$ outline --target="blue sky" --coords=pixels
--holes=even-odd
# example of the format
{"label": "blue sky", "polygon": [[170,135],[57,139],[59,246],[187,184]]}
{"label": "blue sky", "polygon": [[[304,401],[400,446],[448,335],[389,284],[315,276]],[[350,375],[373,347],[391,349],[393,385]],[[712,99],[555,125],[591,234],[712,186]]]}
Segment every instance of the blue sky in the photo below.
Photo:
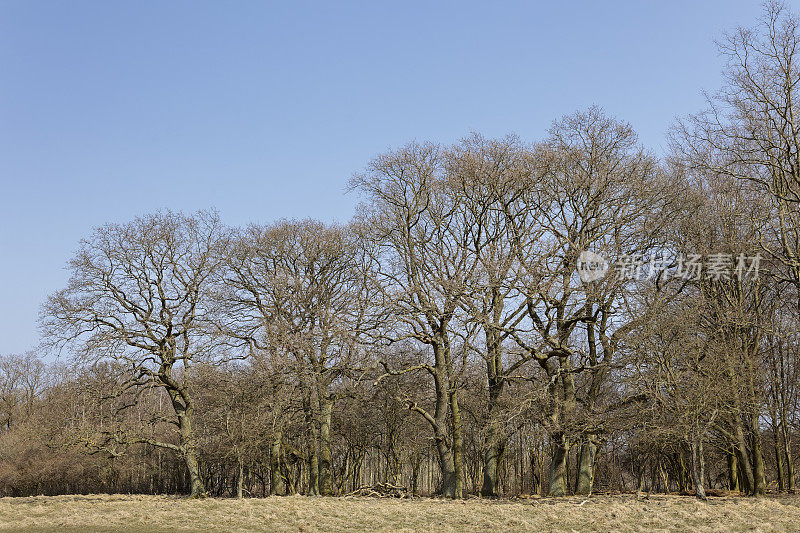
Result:
{"label": "blue sky", "polygon": [[0,0],[0,353],[22,353],[38,344],[37,315],[42,299],[65,284],[67,259],[94,226],[162,208],[191,211],[215,206],[229,225],[309,216],[332,222],[349,220],[357,199],[344,193],[348,178],[378,153],[411,140],[454,141],[474,130],[492,137],[514,132],[528,140],[540,139],[554,118],[594,104],[633,124],[645,144],[660,152],[665,131],[674,117],[697,111],[703,104],[701,90],[719,87],[722,63],[712,43],[725,29],[754,24],[761,11],[756,1],[488,2],[148,2]]}

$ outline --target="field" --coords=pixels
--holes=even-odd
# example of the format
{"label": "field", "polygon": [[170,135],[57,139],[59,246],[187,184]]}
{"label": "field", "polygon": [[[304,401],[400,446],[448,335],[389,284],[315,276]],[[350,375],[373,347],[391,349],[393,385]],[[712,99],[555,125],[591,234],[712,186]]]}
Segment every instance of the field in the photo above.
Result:
{"label": "field", "polygon": [[431,499],[399,500],[388,499],[301,497],[254,499],[216,499],[194,500],[162,496],[91,495],[23,498],[0,498],[0,531],[44,532],[49,531],[141,532],[152,531],[283,531],[303,532],[324,531],[532,531],[536,532],[683,531],[797,531],[800,526],[800,496],[749,499],[738,497],[712,498],[705,504],[690,497],[653,495],[646,499],[630,495],[593,497],[587,500],[578,498],[486,501],[477,499],[456,502]]}

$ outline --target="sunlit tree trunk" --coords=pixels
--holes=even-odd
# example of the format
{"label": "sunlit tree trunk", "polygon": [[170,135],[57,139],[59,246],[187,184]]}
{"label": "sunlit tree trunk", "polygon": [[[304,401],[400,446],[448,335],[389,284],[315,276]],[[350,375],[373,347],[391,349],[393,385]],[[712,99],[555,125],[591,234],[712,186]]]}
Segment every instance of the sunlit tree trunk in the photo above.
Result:
{"label": "sunlit tree trunk", "polygon": [[693,436],[691,439],[690,445],[692,457],[692,478],[695,489],[696,498],[703,500],[707,499],[706,493],[704,488],[705,466],[703,452],[703,445],[702,438],[698,436]]}
{"label": "sunlit tree trunk", "polygon": [[575,494],[584,495],[590,495],[593,488],[595,460],[597,449],[597,444],[591,439],[581,445],[579,457],[578,473]]}

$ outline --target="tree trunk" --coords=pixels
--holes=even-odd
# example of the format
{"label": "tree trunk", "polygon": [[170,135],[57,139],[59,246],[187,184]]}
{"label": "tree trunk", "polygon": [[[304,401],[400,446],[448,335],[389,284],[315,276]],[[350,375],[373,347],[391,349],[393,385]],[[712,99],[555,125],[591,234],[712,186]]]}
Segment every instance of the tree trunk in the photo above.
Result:
{"label": "tree trunk", "polygon": [[244,469],[243,459],[240,456],[238,462],[239,470],[238,474],[237,491],[237,498],[242,500],[243,496]]}
{"label": "tree trunk", "polygon": [[702,500],[706,500],[707,498],[704,488],[704,480],[705,474],[702,437],[693,437],[690,444],[692,456],[692,476],[696,497]]}
{"label": "tree trunk", "polygon": [[273,437],[270,450],[270,495],[286,495],[286,489],[281,470],[281,451],[282,431],[276,431]]}
{"label": "tree trunk", "polygon": [[180,446],[183,452],[183,456],[189,476],[190,488],[190,497],[197,498],[205,496],[205,489],[202,480],[192,432],[191,419],[193,412],[193,406],[185,393],[182,396],[177,390],[168,390],[178,421],[179,436]]}
{"label": "tree trunk", "polygon": [[759,424],[758,423],[758,416],[755,411],[751,417],[751,427],[753,443],[753,463],[754,489],[753,493],[757,496],[765,495],[766,491],[765,465],[763,456]]}
{"label": "tree trunk", "polygon": [[743,476],[741,481],[744,485],[745,493],[753,495],[755,483],[753,471],[745,440],[741,416],[737,413],[734,421],[736,442],[735,448],[739,465],[742,471]]}
{"label": "tree trunk", "polygon": [[307,494],[311,496],[320,495],[319,486],[319,432],[318,399],[315,395],[308,392],[304,399],[303,404],[305,421],[308,433],[310,437],[308,444],[307,466],[308,474],[308,483]]}
{"label": "tree trunk", "polygon": [[729,473],[729,490],[734,491],[740,491],[738,472],[739,468],[737,458],[735,451],[732,451],[727,454]]}
{"label": "tree trunk", "polygon": [[487,439],[486,448],[484,452],[484,461],[483,482],[481,490],[481,496],[488,498],[495,498],[499,497],[498,482],[499,464],[503,451],[503,447],[501,443],[497,441],[494,435],[487,435]]}
{"label": "tree trunk", "polygon": [[195,498],[203,497],[205,492],[200,473],[199,465],[195,449],[191,447],[184,454],[186,464],[190,480],[190,497]]}
{"label": "tree trunk", "polygon": [[795,493],[795,481],[794,479],[795,475],[792,455],[791,454],[790,446],[784,441],[784,454],[786,462],[787,474],[787,478],[788,484],[787,488],[790,493]]}
{"label": "tree trunk", "polygon": [[582,495],[590,495],[593,488],[593,484],[595,460],[597,449],[597,444],[590,439],[583,443],[580,450],[579,459],[578,473],[575,494]]}
{"label": "tree trunk", "polygon": [[782,436],[787,473],[787,488],[790,493],[795,493],[794,467],[791,449],[791,444],[788,421],[786,397],[788,393],[789,386],[785,376],[785,366],[783,362],[783,352],[781,352],[780,372],[779,370],[781,389],[779,410],[780,422],[780,427]]}
{"label": "tree trunk", "polygon": [[781,430],[783,438],[783,452],[786,465],[787,489],[790,493],[795,493],[795,474],[790,442],[790,436],[786,420],[785,413],[781,413]]}
{"label": "tree trunk", "polygon": [[[568,493],[567,470],[570,445],[565,434],[561,431],[553,433],[552,441],[553,447],[551,460],[548,496],[564,496]],[[565,370],[557,381],[561,383],[561,398],[557,387],[549,387],[549,391],[554,402],[554,410],[551,416],[555,427],[560,427],[564,417],[573,411],[575,404],[575,390],[573,374],[569,372],[570,368],[569,357],[559,356],[559,370]],[[547,374],[552,376],[556,373],[555,369],[549,369]]]}
{"label": "tree trunk", "polygon": [[435,444],[442,476],[441,495],[447,498],[455,498],[457,490],[457,472],[454,461],[453,447],[451,447],[450,436],[447,428],[453,429],[456,425],[452,424],[448,425],[448,412],[452,405],[453,398],[450,380],[450,360],[446,337],[442,336],[439,340],[432,345],[435,359],[435,364],[433,377],[435,389],[435,409],[433,417],[423,411],[419,410],[430,424],[433,430]]}
{"label": "tree trunk", "polygon": [[689,479],[690,475],[688,470],[686,466],[686,455],[685,450],[682,446],[677,453],[679,469],[679,491],[682,492],[687,491],[690,483]]}
{"label": "tree trunk", "polygon": [[569,444],[563,433],[558,433],[552,436],[553,449],[551,458],[548,496],[565,496],[567,493],[567,483],[566,479],[567,461],[569,450]]}
{"label": "tree trunk", "polygon": [[481,496],[488,498],[499,498],[498,480],[498,472],[499,464],[504,448],[498,428],[497,414],[498,402],[504,383],[502,376],[503,370],[499,336],[497,329],[487,326],[485,331],[487,348],[487,359],[488,407],[487,424],[484,443],[483,472],[483,481],[481,489]]}
{"label": "tree trunk", "polygon": [[773,417],[773,442],[776,466],[776,470],[778,481],[779,492],[785,492],[786,488],[786,484],[784,476],[784,470],[782,456],[782,448],[780,442],[780,437],[778,431],[778,424]]}
{"label": "tree trunk", "polygon": [[441,495],[446,498],[455,498],[456,490],[456,484],[455,479],[456,475],[454,466],[452,453],[446,442],[440,442],[440,438],[436,438],[436,444],[440,467],[442,475],[442,480]]}
{"label": "tree trunk", "polygon": [[463,485],[464,481],[463,466],[462,439],[462,431],[460,413],[458,403],[456,390],[452,390],[450,394],[450,403],[452,434],[452,445],[454,484],[454,498],[459,499],[463,498]]}
{"label": "tree trunk", "polygon": [[319,424],[320,430],[320,448],[319,471],[319,491],[321,495],[328,496],[333,495],[331,464],[330,430],[333,406],[333,402],[326,398],[320,400],[320,420]]}
{"label": "tree trunk", "polygon": [[308,481],[309,483],[307,493],[310,496],[316,496],[320,495],[319,486],[319,462],[317,450],[313,446],[309,453],[310,453],[308,463]]}

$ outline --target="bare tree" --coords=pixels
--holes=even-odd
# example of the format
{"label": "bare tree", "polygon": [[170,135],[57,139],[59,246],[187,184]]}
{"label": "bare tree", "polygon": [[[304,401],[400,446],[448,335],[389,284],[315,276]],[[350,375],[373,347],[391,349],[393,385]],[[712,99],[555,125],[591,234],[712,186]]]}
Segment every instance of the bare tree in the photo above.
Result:
{"label": "bare tree", "polygon": [[[630,125],[608,117],[597,107],[555,121],[548,140],[537,146],[533,156],[536,165],[527,198],[529,214],[543,230],[532,235],[519,234],[517,247],[521,273],[519,286],[524,298],[532,335],[515,334],[514,339],[534,357],[546,375],[550,401],[548,416],[542,422],[550,429],[553,447],[548,495],[563,495],[567,493],[566,473],[569,448],[576,439],[582,447],[577,488],[581,494],[591,492],[594,460],[602,435],[603,390],[620,341],[639,321],[657,312],[658,299],[651,299],[645,307],[632,295],[637,293],[636,282],[626,278],[626,272],[612,272],[598,280],[582,280],[577,269],[581,252],[591,252],[605,258],[609,266],[623,265],[626,258],[641,257],[649,251],[657,252],[663,227],[667,225],[672,207],[668,184],[656,160],[636,144],[637,138]],[[582,394],[575,378],[589,374]]]}
{"label": "bare tree", "polygon": [[501,433],[502,396],[507,381],[522,365],[531,360],[531,353],[517,351],[509,362],[510,351],[503,348],[525,317],[526,305],[519,289],[519,256],[531,251],[518,249],[520,241],[517,236],[524,234],[529,243],[536,240],[538,231],[534,218],[527,215],[529,206],[525,201],[528,188],[532,185],[530,153],[516,137],[492,140],[473,134],[450,150],[447,166],[448,185],[458,202],[455,213],[466,232],[463,252],[476,265],[459,300],[467,325],[476,324],[482,332],[481,342],[470,347],[486,362],[486,418],[483,439],[483,480],[481,494],[486,497],[498,497],[498,469],[503,455],[505,436]]}
{"label": "bare tree", "polygon": [[182,457],[190,476],[192,496],[201,496],[204,492],[192,426],[195,404],[191,381],[193,362],[219,357],[211,345],[207,324],[210,282],[220,263],[220,225],[216,214],[203,212],[190,216],[168,212],[162,212],[137,218],[128,224],[111,224],[98,228],[91,237],[82,241],[80,249],[69,264],[71,275],[66,288],[49,297],[42,311],[42,324],[45,334],[55,345],[71,347],[79,360],[89,364],[104,360],[116,361],[126,374],[117,394],[127,390],[144,391],[156,386],[168,393],[173,412],[172,423],[177,431],[178,443],[155,440],[145,436],[108,435],[104,445],[111,447],[141,442],[175,451]]}
{"label": "bare tree", "polygon": [[[378,268],[375,279],[383,294],[382,302],[394,320],[384,331],[383,337],[390,342],[412,338],[431,349],[433,364],[425,361],[403,369],[386,368],[388,376],[399,372],[426,371],[433,381],[434,392],[433,412],[407,398],[408,407],[418,413],[428,422],[433,432],[443,479],[442,495],[459,499],[463,494],[463,468],[461,422],[458,400],[458,374],[455,317],[459,309],[460,298],[466,289],[466,280],[476,268],[475,258],[466,252],[469,230],[457,216],[458,202],[447,190],[445,165],[446,155],[441,147],[433,144],[411,144],[401,149],[381,155],[372,161],[366,172],[353,178],[352,187],[363,193],[367,201],[360,221],[366,240],[372,243]],[[463,340],[466,334],[457,330]]]}
{"label": "bare tree", "polygon": [[259,357],[278,357],[289,353],[294,371],[304,392],[304,403],[311,440],[309,448],[310,493],[328,495],[333,493],[331,466],[331,420],[335,402],[347,393],[346,381],[359,378],[359,357],[363,352],[355,339],[367,323],[365,300],[372,294],[359,267],[360,249],[348,228],[330,226],[309,220],[301,222],[282,222],[270,227],[252,226],[237,236],[225,278],[228,289],[225,299],[230,308],[232,324],[224,329],[232,336],[248,340]]}

